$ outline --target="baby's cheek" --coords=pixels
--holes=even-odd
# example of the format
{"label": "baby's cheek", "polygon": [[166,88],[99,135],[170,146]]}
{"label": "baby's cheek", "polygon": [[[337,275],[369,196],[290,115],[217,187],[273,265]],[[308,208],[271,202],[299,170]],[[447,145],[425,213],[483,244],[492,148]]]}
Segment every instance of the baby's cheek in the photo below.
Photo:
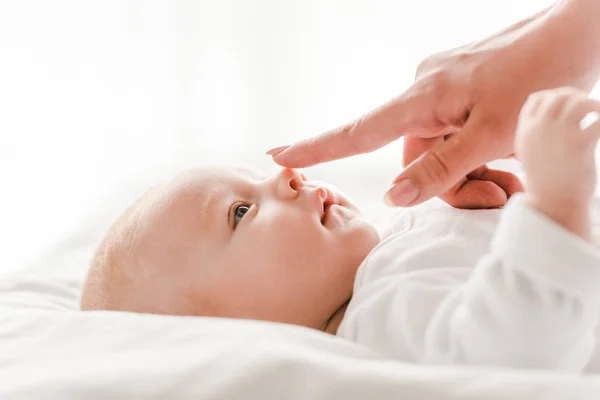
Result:
{"label": "baby's cheek", "polygon": [[340,239],[343,243],[341,247],[345,249],[348,257],[351,257],[354,262],[358,261],[360,263],[368,254],[380,241],[380,235],[376,228],[366,220],[356,219],[358,220],[352,221],[352,225],[346,234]]}

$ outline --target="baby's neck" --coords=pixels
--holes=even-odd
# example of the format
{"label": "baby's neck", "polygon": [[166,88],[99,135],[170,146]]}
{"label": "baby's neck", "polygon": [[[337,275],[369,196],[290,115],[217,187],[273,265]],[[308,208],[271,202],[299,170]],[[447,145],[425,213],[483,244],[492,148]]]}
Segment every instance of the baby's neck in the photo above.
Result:
{"label": "baby's neck", "polygon": [[345,314],[345,312],[349,302],[346,302],[335,312],[327,322],[323,330],[324,332],[329,333],[335,335],[340,324]]}

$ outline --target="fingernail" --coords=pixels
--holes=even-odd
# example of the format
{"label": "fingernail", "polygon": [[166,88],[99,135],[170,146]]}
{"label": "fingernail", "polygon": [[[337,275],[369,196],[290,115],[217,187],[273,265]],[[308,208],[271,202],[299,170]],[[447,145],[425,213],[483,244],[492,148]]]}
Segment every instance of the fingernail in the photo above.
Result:
{"label": "fingernail", "polygon": [[386,203],[391,206],[406,206],[413,202],[419,195],[419,189],[407,178],[402,179],[386,193],[384,199]]}
{"label": "fingernail", "polygon": [[270,150],[266,152],[266,154],[271,156],[274,157],[276,156],[291,146],[289,145],[285,145],[287,146],[281,146],[271,149]]}

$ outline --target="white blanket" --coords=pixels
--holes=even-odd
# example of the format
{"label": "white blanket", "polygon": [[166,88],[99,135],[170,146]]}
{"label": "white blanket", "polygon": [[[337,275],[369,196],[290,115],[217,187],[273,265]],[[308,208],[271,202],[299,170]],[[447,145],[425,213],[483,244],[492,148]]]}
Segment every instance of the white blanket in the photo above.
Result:
{"label": "white blanket", "polygon": [[0,399],[157,399],[161,398],[244,399],[430,399],[600,399],[600,377],[512,370],[427,367],[390,361],[386,356],[340,338],[303,328],[278,324],[221,319],[141,315],[107,312],[82,313],[77,311],[79,289],[91,252],[114,214],[114,210],[85,223],[86,228],[57,246],[26,270],[13,275],[0,277]]}

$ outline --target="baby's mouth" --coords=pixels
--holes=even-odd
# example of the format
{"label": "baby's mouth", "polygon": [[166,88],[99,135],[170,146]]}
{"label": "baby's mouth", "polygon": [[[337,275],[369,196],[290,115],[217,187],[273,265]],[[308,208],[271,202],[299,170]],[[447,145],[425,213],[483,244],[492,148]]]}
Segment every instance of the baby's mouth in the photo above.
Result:
{"label": "baby's mouth", "polygon": [[325,188],[321,187],[317,190],[319,190],[319,194],[322,201],[321,223],[324,225],[328,218],[330,212],[331,206],[337,204],[336,200],[335,195]]}
{"label": "baby's mouth", "polygon": [[323,208],[321,220],[322,225],[324,225],[325,224],[329,209],[330,209],[331,204],[326,202],[323,203]]}

